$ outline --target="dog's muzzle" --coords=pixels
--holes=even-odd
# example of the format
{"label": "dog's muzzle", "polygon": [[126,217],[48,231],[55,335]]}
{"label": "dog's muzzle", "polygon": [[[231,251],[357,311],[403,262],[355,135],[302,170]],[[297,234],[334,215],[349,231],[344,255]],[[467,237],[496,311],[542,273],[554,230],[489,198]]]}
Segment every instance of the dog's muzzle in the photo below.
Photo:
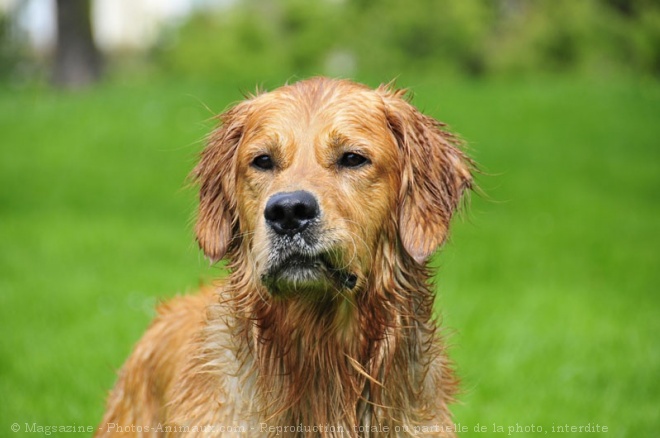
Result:
{"label": "dog's muzzle", "polygon": [[265,221],[270,231],[271,247],[267,270],[262,277],[264,284],[274,293],[287,289],[309,289],[323,288],[329,281],[335,287],[353,289],[357,283],[357,276],[343,269],[338,268],[338,263],[327,248],[320,247],[319,240],[321,211],[318,202],[310,192],[303,191],[277,193],[268,200],[264,212]]}

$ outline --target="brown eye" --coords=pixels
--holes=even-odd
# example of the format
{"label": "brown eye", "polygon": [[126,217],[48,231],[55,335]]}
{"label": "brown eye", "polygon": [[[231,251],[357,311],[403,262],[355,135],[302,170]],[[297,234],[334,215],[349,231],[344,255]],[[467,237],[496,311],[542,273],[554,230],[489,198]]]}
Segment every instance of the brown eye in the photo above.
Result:
{"label": "brown eye", "polygon": [[272,159],[269,155],[263,155],[256,157],[252,162],[252,166],[257,168],[261,170],[272,170],[274,167],[274,163]]}
{"label": "brown eye", "polygon": [[364,165],[370,162],[366,157],[359,154],[352,152],[347,152],[342,155],[338,162],[339,166],[349,168],[356,168]]}

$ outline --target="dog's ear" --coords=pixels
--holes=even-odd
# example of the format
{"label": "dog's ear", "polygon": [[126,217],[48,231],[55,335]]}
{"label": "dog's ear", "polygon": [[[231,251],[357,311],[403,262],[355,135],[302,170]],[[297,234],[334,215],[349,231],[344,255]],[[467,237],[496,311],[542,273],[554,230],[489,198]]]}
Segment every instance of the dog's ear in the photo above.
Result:
{"label": "dog's ear", "polygon": [[236,153],[243,134],[247,116],[248,101],[239,104],[219,116],[221,124],[209,137],[206,147],[201,154],[201,159],[192,172],[192,178],[199,186],[199,207],[195,230],[197,241],[200,247],[213,264],[223,258],[229,249],[238,243],[234,237],[238,235],[239,224],[236,209],[235,189],[236,171]]}
{"label": "dog's ear", "polygon": [[419,263],[424,263],[443,242],[447,236],[450,220],[459,203],[464,190],[471,187],[473,162],[460,150],[460,142],[457,137],[443,129],[445,125],[419,111],[408,102],[405,90],[392,91],[389,87],[383,86],[378,90],[382,93],[386,108],[388,123],[399,146],[401,159],[401,190],[399,194],[399,234],[401,242],[406,251]]}

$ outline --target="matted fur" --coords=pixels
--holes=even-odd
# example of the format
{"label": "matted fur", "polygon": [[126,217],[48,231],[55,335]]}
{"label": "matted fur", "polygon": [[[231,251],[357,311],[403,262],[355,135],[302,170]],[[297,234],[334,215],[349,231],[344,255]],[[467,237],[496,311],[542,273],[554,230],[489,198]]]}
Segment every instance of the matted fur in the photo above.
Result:
{"label": "matted fur", "polygon": [[[471,162],[460,150],[457,138],[443,129],[443,125],[412,107],[403,92],[384,85],[374,90],[349,81],[314,78],[248,98],[220,116],[221,126],[213,132],[193,174],[200,187],[200,207],[195,231],[201,248],[211,260],[228,259],[229,277],[193,297],[177,298],[159,308],[159,314],[122,369],[97,435],[139,435],[138,424],[144,436],[163,434],[213,436],[452,436],[449,407],[456,385],[433,314],[433,294],[426,260],[446,239],[449,223],[464,190],[471,186]],[[262,218],[265,201],[276,192],[304,189],[316,196],[323,212],[318,244],[339,268],[357,276],[355,288],[338,286],[329,280],[318,287],[292,285],[288,294],[279,296],[266,288],[260,277],[279,252]],[[337,169],[336,157],[353,147],[370,158],[370,166],[358,169]],[[255,155],[268,152],[279,166],[272,172],[257,172],[249,165]]]}

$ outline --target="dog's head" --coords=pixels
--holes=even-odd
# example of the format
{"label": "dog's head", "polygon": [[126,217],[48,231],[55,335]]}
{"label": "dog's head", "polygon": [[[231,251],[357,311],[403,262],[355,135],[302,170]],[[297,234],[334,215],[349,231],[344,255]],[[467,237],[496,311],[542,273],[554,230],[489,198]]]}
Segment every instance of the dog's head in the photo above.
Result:
{"label": "dog's head", "polygon": [[441,129],[440,123],[422,114],[406,101],[402,92],[383,86],[375,90],[349,81],[314,78],[248,98],[220,116],[222,124],[212,135],[193,174],[200,185],[200,203],[196,229],[197,239],[205,254],[215,262],[229,253],[230,259],[240,258],[248,266],[252,279],[262,283],[274,296],[302,292],[340,293],[359,289],[366,283],[374,264],[381,258],[393,256],[381,250],[385,244],[412,262],[423,264],[446,237],[450,219],[465,188],[471,185],[470,162],[458,148],[454,137]]}

